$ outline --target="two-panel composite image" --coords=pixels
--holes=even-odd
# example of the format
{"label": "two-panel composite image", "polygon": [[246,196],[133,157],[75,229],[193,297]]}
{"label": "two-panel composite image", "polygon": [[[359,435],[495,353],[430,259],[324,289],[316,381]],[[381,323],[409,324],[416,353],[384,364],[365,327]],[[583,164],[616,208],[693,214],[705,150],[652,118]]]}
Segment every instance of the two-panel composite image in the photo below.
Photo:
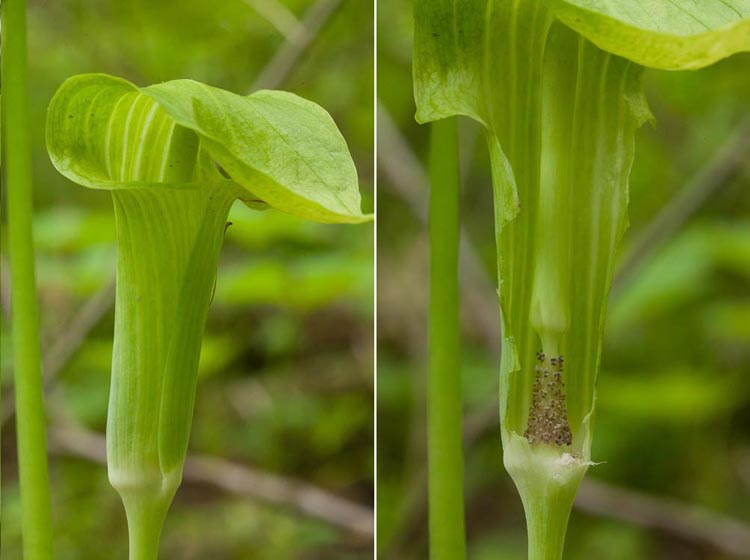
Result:
{"label": "two-panel composite image", "polygon": [[750,560],[750,0],[0,0],[0,197],[0,559],[7,560]]}

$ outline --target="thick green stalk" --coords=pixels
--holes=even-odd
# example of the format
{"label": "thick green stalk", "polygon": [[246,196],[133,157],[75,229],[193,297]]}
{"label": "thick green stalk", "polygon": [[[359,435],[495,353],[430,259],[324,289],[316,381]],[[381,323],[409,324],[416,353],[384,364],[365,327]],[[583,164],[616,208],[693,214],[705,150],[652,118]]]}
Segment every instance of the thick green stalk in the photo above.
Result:
{"label": "thick green stalk", "polygon": [[462,560],[466,555],[464,521],[463,483],[462,414],[458,274],[459,230],[459,176],[457,126],[455,117],[433,123],[430,158],[430,203],[429,207],[430,257],[429,373],[428,390],[429,513],[430,555],[431,560]]}
{"label": "thick green stalk", "polygon": [[25,0],[3,0],[2,5],[2,74],[3,166],[7,188],[8,227],[12,290],[12,325],[20,492],[21,496],[24,559],[29,560],[50,560],[52,556],[51,512],[46,449],[46,431],[42,388],[39,328],[39,315],[35,281],[32,224],[33,215],[31,149],[28,97]]}
{"label": "thick green stalk", "polygon": [[177,485],[165,484],[169,489],[167,495],[157,491],[152,494],[147,493],[145,485],[133,490],[131,493],[120,489],[122,499],[125,507],[128,526],[129,546],[129,560],[157,560],[159,545],[163,525]]}

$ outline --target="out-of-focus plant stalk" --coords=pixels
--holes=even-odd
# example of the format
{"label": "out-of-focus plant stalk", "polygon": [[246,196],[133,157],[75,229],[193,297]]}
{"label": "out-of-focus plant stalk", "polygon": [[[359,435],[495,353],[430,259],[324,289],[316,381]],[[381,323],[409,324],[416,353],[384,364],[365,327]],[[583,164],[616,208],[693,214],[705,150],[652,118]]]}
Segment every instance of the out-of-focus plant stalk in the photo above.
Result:
{"label": "out-of-focus plant stalk", "polygon": [[462,403],[459,314],[459,287],[458,264],[459,242],[459,172],[457,124],[455,117],[435,122],[431,125],[429,229],[430,245],[429,367],[428,394],[429,514],[430,558],[434,560],[460,560],[466,557],[465,543],[463,487]]}
{"label": "out-of-focus plant stalk", "polygon": [[2,169],[5,179],[7,198],[9,248],[12,290],[12,328],[15,387],[17,440],[22,518],[23,550],[25,560],[50,560],[52,556],[51,508],[46,449],[46,435],[39,334],[39,315],[35,281],[32,225],[33,215],[32,188],[31,143],[28,97],[26,32],[26,0],[2,0]]}

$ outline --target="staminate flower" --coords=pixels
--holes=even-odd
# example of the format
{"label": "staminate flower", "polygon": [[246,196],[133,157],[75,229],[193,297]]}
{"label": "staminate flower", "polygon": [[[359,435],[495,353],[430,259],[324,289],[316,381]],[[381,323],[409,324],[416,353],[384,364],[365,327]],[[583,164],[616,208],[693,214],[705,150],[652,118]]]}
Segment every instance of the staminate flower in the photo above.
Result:
{"label": "staminate flower", "polygon": [[532,444],[540,444],[555,445],[559,447],[572,445],[572,436],[567,417],[567,411],[565,402],[564,383],[562,375],[563,357],[550,358],[548,363],[544,353],[540,351],[537,355],[540,364],[535,367],[535,375],[531,406],[529,411],[528,424],[524,437]]}

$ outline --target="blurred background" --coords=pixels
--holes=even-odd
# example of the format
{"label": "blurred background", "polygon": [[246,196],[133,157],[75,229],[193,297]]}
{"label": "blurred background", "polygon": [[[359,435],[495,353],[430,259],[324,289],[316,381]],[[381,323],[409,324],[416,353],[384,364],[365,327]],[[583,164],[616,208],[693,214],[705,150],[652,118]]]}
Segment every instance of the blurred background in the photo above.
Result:
{"label": "blurred background", "polygon": [[[309,223],[274,211],[254,212],[239,204],[233,208],[201,356],[200,376],[188,467],[163,531],[161,559],[356,559],[372,557],[373,449],[373,226],[337,226]],[[119,75],[141,85],[177,78],[192,78],[239,93],[265,88],[286,89],[319,103],[331,113],[348,142],[358,168],[366,212],[373,209],[373,12],[371,4],[348,0],[59,0],[29,0],[29,47],[34,150],[37,262],[47,394],[56,559],[82,560],[126,558],[127,532],[121,502],[107,481],[103,450],[113,326],[114,226],[110,195],[73,185],[52,169],[44,145],[45,112],[51,96],[64,79],[79,72],[103,72]],[[12,358],[8,327],[9,271],[3,250],[2,311],[2,558],[21,558],[14,420],[12,408]]]}
{"label": "blurred background", "polygon": [[[673,73],[646,71],[645,88],[657,122],[638,131],[636,157],[631,179],[630,228],[624,240],[608,316],[598,388],[597,413],[592,458],[604,463],[590,469],[571,517],[566,548],[566,559],[708,560],[750,558],[750,131],[750,53],[697,72]],[[380,0],[378,8],[378,403],[377,541],[380,559],[427,559],[425,412],[427,283],[428,269],[425,218],[427,187],[424,172],[429,127],[416,125],[411,78],[412,7],[410,2]],[[502,464],[498,411],[499,331],[489,162],[483,138],[474,122],[460,120],[463,189],[462,303],[466,507],[470,559],[477,560],[519,559],[526,556],[525,522],[519,497]]]}

